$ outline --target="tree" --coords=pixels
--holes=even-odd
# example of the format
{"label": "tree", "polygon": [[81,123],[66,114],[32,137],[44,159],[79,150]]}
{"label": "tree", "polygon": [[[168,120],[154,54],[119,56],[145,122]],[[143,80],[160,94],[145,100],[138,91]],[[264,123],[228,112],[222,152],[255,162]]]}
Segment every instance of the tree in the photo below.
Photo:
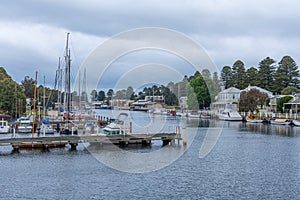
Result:
{"label": "tree", "polygon": [[[197,105],[203,108],[203,107],[207,107],[210,106],[211,101],[211,97],[207,86],[205,80],[202,76],[198,76],[197,78],[194,78],[190,80],[189,84],[192,88],[192,91],[189,87],[187,88],[189,91],[189,96],[190,94],[192,98],[194,98],[193,95],[196,95],[197,101],[198,102]],[[213,82],[210,78],[210,83],[214,83]],[[195,101],[193,100],[189,101],[191,102]],[[189,100],[189,97],[188,98]],[[199,110],[199,107],[198,108]]]}
{"label": "tree", "polygon": [[126,93],[125,98],[129,100],[133,100],[134,98],[134,92],[133,87],[129,86],[126,91]]}
{"label": "tree", "polygon": [[239,89],[242,89],[246,87],[246,73],[245,69],[244,64],[241,60],[238,60],[233,64],[232,69],[232,77],[231,77],[233,84],[233,86]]}
{"label": "tree", "polygon": [[282,96],[283,95],[291,95],[297,93],[299,93],[299,89],[295,88],[297,87],[291,86],[289,86],[285,88],[281,91]]}
{"label": "tree", "polygon": [[240,95],[239,106],[240,111],[246,111],[244,112],[250,111],[252,112],[257,109],[258,106],[262,107],[262,106],[267,104],[269,100],[269,98],[267,94],[259,91],[260,90],[254,89],[252,89],[248,91],[242,91]]}
{"label": "tree", "polygon": [[222,69],[221,74],[221,78],[224,84],[225,88],[225,89],[229,88],[233,86],[231,79],[232,75],[232,71],[230,66],[224,66]]}
{"label": "tree", "polygon": [[277,103],[277,110],[283,112],[284,110],[284,103],[286,103],[292,99],[294,97],[290,96],[285,96],[281,98],[280,98]]}
{"label": "tree", "polygon": [[25,111],[26,105],[25,106],[26,101],[26,97],[22,87],[14,81],[12,79],[7,73],[3,67],[0,67],[0,94],[1,98],[0,105],[0,113],[3,114],[7,114],[12,116],[13,117],[18,117]]}
{"label": "tree", "polygon": [[174,93],[167,87],[166,87],[162,85],[161,84],[160,89],[161,93],[164,98],[165,104],[171,106],[178,105],[178,100]]}
{"label": "tree", "polygon": [[186,87],[187,87],[186,92],[187,90],[187,101],[188,109],[191,110],[197,110],[199,109],[199,105],[196,94],[194,91],[193,87],[189,84],[187,84]]}
{"label": "tree", "polygon": [[34,94],[34,88],[35,80],[34,80],[28,76],[25,76],[24,80],[21,81],[22,87],[24,91],[27,98],[33,98]]}
{"label": "tree", "polygon": [[105,92],[102,90],[98,92],[97,99],[99,101],[104,101],[105,99]]}
{"label": "tree", "polygon": [[116,91],[114,98],[117,99],[125,99],[126,97],[126,90],[122,89],[124,90],[120,90]]}
{"label": "tree", "polygon": [[246,78],[247,76],[245,83],[246,86],[250,85],[255,86],[259,85],[259,84],[257,80],[258,74],[258,70],[256,68],[252,67],[246,70]]}
{"label": "tree", "polygon": [[[211,71],[210,73],[209,69],[203,69],[201,73],[203,77],[211,78]],[[195,77],[196,79],[196,76]]]}
{"label": "tree", "polygon": [[90,96],[91,94],[91,101],[96,101],[97,99],[97,95],[98,97],[97,92],[94,88],[93,91],[92,89]]}
{"label": "tree", "polygon": [[264,59],[259,63],[258,84],[259,82],[259,85],[258,86],[265,89],[270,91],[274,91],[274,78],[275,68],[274,64],[275,62],[272,58],[268,57]]}
{"label": "tree", "polygon": [[114,93],[113,89],[109,89],[107,93],[108,100],[109,99],[111,99],[114,94]]}
{"label": "tree", "polygon": [[279,92],[285,88],[289,86],[294,86],[296,87],[299,83],[299,78],[298,80],[299,75],[299,71],[296,62],[289,56],[284,56],[281,60],[275,74],[275,83],[277,83],[276,86],[276,92]]}

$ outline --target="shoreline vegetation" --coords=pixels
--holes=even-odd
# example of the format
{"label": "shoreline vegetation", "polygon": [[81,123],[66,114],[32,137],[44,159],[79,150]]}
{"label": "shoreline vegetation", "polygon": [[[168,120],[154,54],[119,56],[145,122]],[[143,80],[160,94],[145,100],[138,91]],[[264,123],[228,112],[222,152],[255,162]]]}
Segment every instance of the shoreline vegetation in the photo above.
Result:
{"label": "shoreline vegetation", "polygon": [[[79,95],[77,91],[72,92],[71,97],[73,102],[88,102],[90,107],[93,102],[101,102],[105,105],[109,105],[113,99],[122,99],[136,101],[143,99],[147,96],[164,96],[164,106],[173,106],[179,108],[179,101],[181,97],[187,97],[187,110],[201,110],[209,108],[212,103],[219,92],[223,89],[234,87],[239,89],[243,89],[250,85],[259,87],[268,90],[274,94],[291,95],[295,94],[299,92],[300,77],[298,67],[295,61],[289,56],[284,56],[277,64],[273,58],[267,57],[258,63],[258,67],[251,67],[246,69],[245,64],[240,60],[235,61],[232,66],[224,66],[219,75],[217,71],[212,73],[207,69],[203,69],[201,72],[197,71],[192,75],[189,76],[185,75],[182,80],[176,83],[171,82],[166,85],[147,87],[140,91],[135,93],[133,88],[129,85],[127,89],[118,90],[108,89],[106,93],[104,90],[97,91],[95,88],[90,92],[83,92]],[[33,98],[35,80],[26,75],[20,84],[15,81],[9,76],[4,67],[0,67],[0,93],[1,97],[0,104],[0,114],[5,115],[9,115],[13,118],[19,117],[26,114],[31,110]],[[45,87],[45,95],[47,99],[47,105],[42,105],[46,102],[42,102],[44,86],[40,84],[37,88],[37,98],[40,106],[46,106],[50,109],[55,109],[55,103],[59,100],[57,90]],[[254,108],[263,105],[268,105],[269,99],[265,97],[258,102],[255,102]],[[239,112],[255,111],[244,106],[242,102],[239,105]],[[278,112],[287,112],[281,105],[278,108]],[[281,104],[287,102],[286,98]],[[64,95],[62,91],[61,95]],[[247,101],[245,104],[248,105]]]}

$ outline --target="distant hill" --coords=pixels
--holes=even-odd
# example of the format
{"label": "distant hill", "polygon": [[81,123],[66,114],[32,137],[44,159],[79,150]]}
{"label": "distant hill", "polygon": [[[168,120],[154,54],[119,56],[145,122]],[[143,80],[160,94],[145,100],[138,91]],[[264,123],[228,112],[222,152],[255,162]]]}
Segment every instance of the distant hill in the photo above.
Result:
{"label": "distant hill", "polygon": [[0,67],[0,98],[1,96],[0,103],[0,114],[11,115],[9,116],[15,117],[20,114],[22,114],[25,110],[26,98],[21,86],[11,78],[3,67]]}

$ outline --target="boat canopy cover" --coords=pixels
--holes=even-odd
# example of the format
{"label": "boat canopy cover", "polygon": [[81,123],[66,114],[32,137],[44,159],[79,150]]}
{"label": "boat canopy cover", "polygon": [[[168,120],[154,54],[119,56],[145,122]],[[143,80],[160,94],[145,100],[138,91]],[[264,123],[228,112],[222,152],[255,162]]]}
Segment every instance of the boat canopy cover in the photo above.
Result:
{"label": "boat canopy cover", "polygon": [[43,120],[43,124],[48,124],[50,123],[46,120]]}

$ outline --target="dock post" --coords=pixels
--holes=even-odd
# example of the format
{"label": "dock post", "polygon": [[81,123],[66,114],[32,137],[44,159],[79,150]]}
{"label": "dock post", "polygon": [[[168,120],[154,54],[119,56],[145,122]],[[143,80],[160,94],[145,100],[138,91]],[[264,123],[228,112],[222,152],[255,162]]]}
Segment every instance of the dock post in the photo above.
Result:
{"label": "dock post", "polygon": [[182,128],[183,134],[183,145],[186,146],[187,145],[186,136],[186,129],[184,128]]}
{"label": "dock post", "polygon": [[132,133],[132,122],[130,120],[130,133]]}
{"label": "dock post", "polygon": [[170,142],[170,140],[168,139],[162,139],[163,143],[163,146],[165,146],[169,144]]}
{"label": "dock post", "polygon": [[13,138],[16,138],[16,130],[14,126],[13,131]]}
{"label": "dock post", "polygon": [[43,152],[49,152],[49,145],[47,144],[43,144],[43,149],[42,147]]}
{"label": "dock post", "polygon": [[20,153],[19,148],[19,146],[17,145],[12,145],[13,148],[12,153]]}
{"label": "dock post", "polygon": [[71,149],[71,151],[76,151],[76,148],[78,144],[76,143],[70,143]]}

